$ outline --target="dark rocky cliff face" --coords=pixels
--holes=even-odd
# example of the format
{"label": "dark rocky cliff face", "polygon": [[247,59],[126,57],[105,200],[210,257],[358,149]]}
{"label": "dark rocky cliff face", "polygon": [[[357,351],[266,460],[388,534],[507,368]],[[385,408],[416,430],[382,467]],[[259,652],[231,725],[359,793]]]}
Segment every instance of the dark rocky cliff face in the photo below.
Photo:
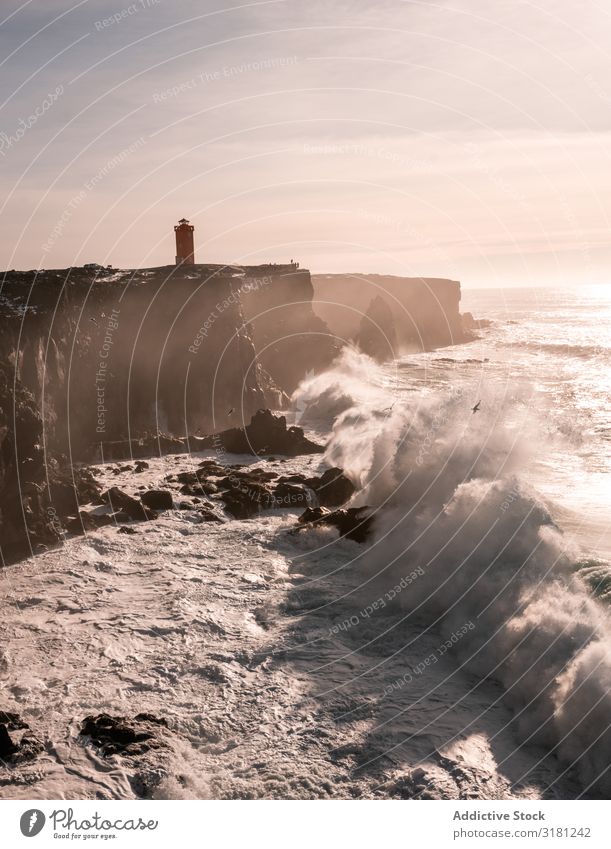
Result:
{"label": "dark rocky cliff face", "polygon": [[324,324],[311,310],[312,287],[308,271],[284,276],[281,267],[241,268],[197,265],[129,271],[82,268],[37,272],[5,272],[0,291],[0,555],[11,560],[62,539],[64,517],[78,513],[79,503],[87,503],[97,495],[83,471],[74,471],[74,462],[135,456],[185,449],[171,437],[212,433],[247,423],[258,409],[280,405],[308,369],[326,367],[336,351]]}
{"label": "dark rocky cliff face", "polygon": [[251,328],[253,340],[260,363],[282,389],[290,394],[309,371],[316,372],[325,369],[339,352],[341,344],[334,336],[325,322],[312,308],[314,289],[309,271],[290,266],[261,266],[244,268],[246,275],[243,288],[242,299],[245,315]]}
{"label": "dark rocky cliff face", "polygon": [[1,544],[0,551],[2,566],[17,550],[20,554],[30,542],[30,550],[34,550],[37,544],[57,541],[60,537],[53,521],[53,514],[40,482],[43,476],[42,420],[33,396],[15,379],[14,371],[9,364],[0,362],[0,534]]}
{"label": "dark rocky cliff face", "polygon": [[80,460],[94,446],[159,431],[181,435],[199,430],[205,432],[236,423],[227,416],[230,409],[247,419],[266,402],[258,379],[253,342],[246,329],[238,295],[239,277],[232,271],[196,266],[186,270],[173,267],[101,274],[81,269],[39,273],[7,273],[2,291],[2,337],[0,343],[0,361],[11,365],[24,388],[31,392],[44,423],[44,447],[54,455],[65,454]]}
{"label": "dark rocky cliff face", "polygon": [[[459,310],[460,302],[460,282],[452,280],[439,278],[406,278],[387,275],[343,274],[313,275],[314,297],[314,309],[337,335],[346,340],[354,340],[358,335],[361,322],[376,299],[381,299],[388,307],[393,317],[397,343],[401,351],[421,351],[456,344],[467,340],[463,327]],[[375,310],[380,312],[381,306],[378,302]]]}

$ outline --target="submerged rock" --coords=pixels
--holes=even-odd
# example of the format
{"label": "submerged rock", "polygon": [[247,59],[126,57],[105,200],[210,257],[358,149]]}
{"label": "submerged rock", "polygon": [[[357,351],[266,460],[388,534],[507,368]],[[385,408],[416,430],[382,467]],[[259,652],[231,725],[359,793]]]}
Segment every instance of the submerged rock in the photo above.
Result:
{"label": "submerged rock", "polygon": [[313,442],[304,436],[303,429],[295,426],[287,427],[285,416],[274,416],[270,410],[259,410],[251,419],[250,424],[243,428],[232,428],[201,440],[201,447],[221,449],[229,453],[262,455],[281,454],[292,456],[325,452],[323,447]]}
{"label": "submerged rock", "polygon": [[101,495],[103,501],[111,506],[115,510],[119,510],[125,513],[130,518],[136,520],[151,520],[157,518],[157,513],[117,487],[112,487]]}

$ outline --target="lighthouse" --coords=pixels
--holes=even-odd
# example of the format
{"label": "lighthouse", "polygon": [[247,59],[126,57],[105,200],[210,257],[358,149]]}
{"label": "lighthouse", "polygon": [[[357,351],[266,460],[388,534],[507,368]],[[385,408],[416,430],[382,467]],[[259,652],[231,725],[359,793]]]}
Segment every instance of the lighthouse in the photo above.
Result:
{"label": "lighthouse", "polygon": [[183,218],[174,227],[176,239],[176,265],[186,264],[190,265],[194,264],[194,239],[193,234],[194,230],[194,226],[190,224],[188,220]]}

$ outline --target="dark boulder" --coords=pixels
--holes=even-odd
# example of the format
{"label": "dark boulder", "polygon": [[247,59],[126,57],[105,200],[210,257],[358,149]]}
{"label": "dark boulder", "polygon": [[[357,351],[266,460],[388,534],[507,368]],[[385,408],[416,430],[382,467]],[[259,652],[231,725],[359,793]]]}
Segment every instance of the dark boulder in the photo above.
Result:
{"label": "dark boulder", "polygon": [[[44,746],[40,740],[31,733],[27,724],[15,713],[0,711],[0,759],[14,765],[31,760],[43,751]],[[19,739],[11,737],[9,731],[17,732],[25,731]]]}
{"label": "dark boulder", "polygon": [[155,456],[164,456],[170,454],[180,454],[188,452],[187,440],[161,433],[145,433],[141,436],[133,439],[109,440],[104,442],[104,459],[116,461],[129,458],[131,459]]}
{"label": "dark boulder", "polygon": [[81,510],[77,517],[69,517],[66,522],[67,529],[70,533],[82,535],[89,531],[114,523],[114,516],[110,513],[101,513],[89,512]]}
{"label": "dark boulder", "polygon": [[134,471],[137,473],[141,473],[145,470],[149,468],[149,464],[145,461],[141,460],[138,460],[135,464],[135,466]]}
{"label": "dark boulder", "polygon": [[165,510],[173,508],[173,504],[172,493],[167,490],[149,490],[142,492],[141,497],[142,502],[145,506],[154,510]]}
{"label": "dark boulder", "polygon": [[157,518],[156,512],[121,490],[117,487],[111,487],[108,491],[104,492],[101,497],[103,501],[111,506],[113,510],[120,510],[133,520],[148,520]]}
{"label": "dark boulder", "polygon": [[114,754],[131,755],[141,755],[151,750],[165,745],[163,729],[167,729],[167,721],[148,713],[140,713],[132,719],[102,713],[96,716],[87,716],[82,722],[80,735],[90,739],[104,758]]}
{"label": "dark boulder", "polygon": [[306,438],[302,429],[298,427],[287,427],[285,416],[274,416],[270,410],[259,410],[251,419],[250,424],[243,428],[233,428],[203,439],[202,446],[206,448],[222,448],[225,452],[240,454],[253,454],[262,456],[276,454],[294,456],[324,452],[324,447],[317,444]]}
{"label": "dark boulder", "polygon": [[222,476],[226,474],[226,468],[213,460],[205,460],[199,463],[198,468],[203,475]]}
{"label": "dark boulder", "polygon": [[321,507],[309,508],[299,517],[298,521],[302,527],[314,527],[320,525],[329,525],[338,529],[340,536],[361,543],[367,540],[373,529],[373,518],[370,507],[360,507],[329,511]]}
{"label": "dark boulder", "polygon": [[284,482],[279,482],[273,491],[273,506],[277,508],[290,507],[305,507],[311,505],[314,499],[314,494],[307,486]]}
{"label": "dark boulder", "polygon": [[471,312],[466,312],[460,315],[461,319],[463,331],[467,334],[479,329],[485,329],[491,326],[494,323],[488,319],[475,319]]}
{"label": "dark boulder", "polygon": [[29,725],[21,719],[18,713],[10,712],[0,711],[0,725],[4,725],[11,730],[24,729],[28,729]]}
{"label": "dark boulder", "polygon": [[122,534],[129,535],[137,534],[138,532],[133,527],[126,525],[122,525],[118,527],[117,532]]}

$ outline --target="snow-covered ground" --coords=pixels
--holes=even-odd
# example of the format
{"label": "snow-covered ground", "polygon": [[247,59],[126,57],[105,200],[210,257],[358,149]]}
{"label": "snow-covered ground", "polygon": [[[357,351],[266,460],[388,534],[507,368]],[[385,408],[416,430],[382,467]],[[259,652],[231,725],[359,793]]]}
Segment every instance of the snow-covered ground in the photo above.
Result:
{"label": "snow-covered ground", "polygon": [[[3,709],[17,711],[46,745],[38,759],[14,768],[0,767],[1,798],[130,798],[140,795],[162,798],[255,798],[398,797],[491,798],[538,797],[552,783],[550,793],[565,797],[573,792],[564,780],[553,783],[561,771],[537,749],[520,750],[499,686],[463,671],[451,650],[440,655],[441,636],[412,620],[407,623],[389,601],[372,614],[354,593],[353,563],[364,547],[349,541],[338,541],[334,529],[293,532],[299,510],[276,510],[249,520],[201,523],[197,511],[175,509],[150,522],[133,523],[136,534],[125,535],[112,525],[66,541],[62,547],[1,571],[0,675]],[[103,712],[131,717],[143,711],[168,719],[167,745],[137,758],[102,757],[77,735],[84,716]],[[201,458],[182,455],[149,460],[150,468],[143,474],[115,473],[117,465],[104,466],[100,479],[134,494],[139,486],[161,485],[166,475],[195,468]],[[318,471],[320,456],[264,463],[280,474]],[[253,458],[226,456],[223,462],[255,465]],[[185,500],[174,483],[176,503]]]}

